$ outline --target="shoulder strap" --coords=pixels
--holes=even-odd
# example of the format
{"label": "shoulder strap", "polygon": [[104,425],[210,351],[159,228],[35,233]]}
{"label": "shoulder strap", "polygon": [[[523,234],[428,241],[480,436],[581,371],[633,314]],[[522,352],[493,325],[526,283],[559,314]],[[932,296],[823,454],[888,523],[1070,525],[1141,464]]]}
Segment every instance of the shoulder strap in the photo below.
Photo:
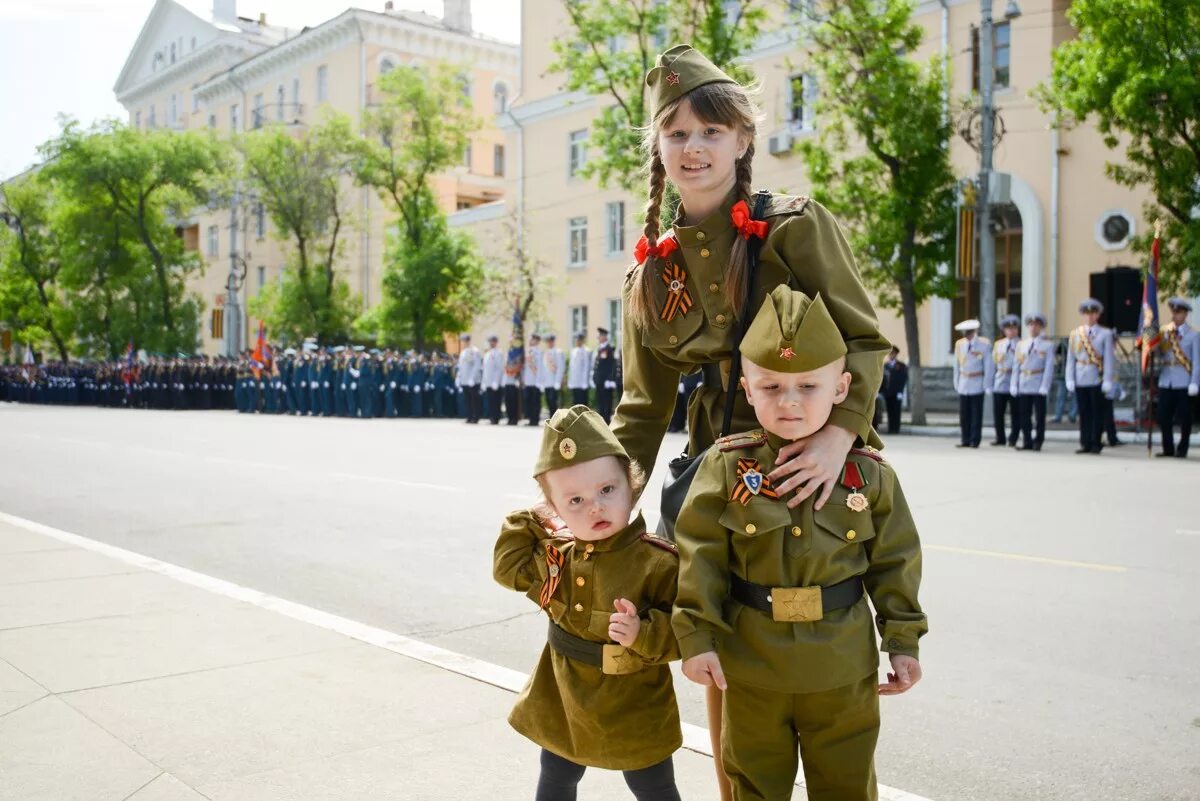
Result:
{"label": "shoulder strap", "polygon": [[[752,237],[748,243],[748,276],[745,300],[737,324],[731,359],[729,382],[722,425],[718,436],[722,437],[729,433],[732,423],[733,408],[741,372],[740,355],[740,343],[748,327],[754,293],[754,284],[756,276],[759,254],[764,238]],[[772,194],[767,190],[760,190],[755,193],[752,220],[762,220],[766,205]]]}

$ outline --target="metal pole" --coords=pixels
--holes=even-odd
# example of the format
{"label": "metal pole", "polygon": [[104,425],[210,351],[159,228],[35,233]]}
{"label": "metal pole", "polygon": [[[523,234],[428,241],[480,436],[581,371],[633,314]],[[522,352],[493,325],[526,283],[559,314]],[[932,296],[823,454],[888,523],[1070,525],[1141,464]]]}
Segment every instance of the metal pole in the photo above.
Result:
{"label": "metal pole", "polygon": [[981,25],[979,35],[979,81],[981,101],[981,163],[978,200],[978,229],[980,240],[980,318],[982,335],[993,339],[996,334],[995,322],[996,302],[995,273],[995,243],[991,232],[990,205],[990,181],[993,164],[994,110],[994,69],[993,65],[994,32],[992,10],[992,0],[981,0]]}
{"label": "metal pole", "polygon": [[238,299],[237,285],[238,265],[237,242],[237,226],[239,193],[235,191],[231,203],[230,211],[229,270],[226,287],[226,300],[224,312],[224,327],[226,356],[236,357],[241,350],[241,317]]}

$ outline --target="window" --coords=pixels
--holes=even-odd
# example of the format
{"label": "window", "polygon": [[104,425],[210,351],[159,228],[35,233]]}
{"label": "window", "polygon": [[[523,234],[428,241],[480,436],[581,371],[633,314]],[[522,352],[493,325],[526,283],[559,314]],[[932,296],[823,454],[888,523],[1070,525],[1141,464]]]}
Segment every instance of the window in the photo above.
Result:
{"label": "window", "polygon": [[587,128],[569,133],[569,144],[568,177],[576,177],[586,162],[586,152]]}
{"label": "window", "polygon": [[176,46],[174,42],[170,46],[170,53],[169,62],[173,65],[176,61]]}
{"label": "window", "polygon": [[211,313],[210,324],[210,328],[211,338],[216,339],[223,339],[223,320],[224,312],[223,308],[218,307],[213,309]]}
{"label": "window", "polygon": [[[1001,89],[1011,87],[1011,27],[1009,22],[994,23],[993,38],[994,43],[993,60],[994,88]],[[980,55],[979,29],[972,26],[971,35],[973,91],[980,91],[979,77],[980,69],[979,63]]]}
{"label": "window", "polygon": [[494,159],[493,168],[495,176],[504,176],[505,170],[505,150],[504,145],[498,144],[494,146]]}
{"label": "window", "polygon": [[317,70],[317,103],[328,101],[328,70],[327,65],[320,65]]}
{"label": "window", "polygon": [[472,167],[472,144],[469,139],[465,144],[463,159],[463,166],[467,168],[468,172],[470,172]]}
{"label": "window", "polygon": [[257,288],[260,293],[266,283],[266,267],[262,265],[257,267]]}
{"label": "window", "polygon": [[156,112],[154,104],[151,104],[149,108],[148,119],[148,128],[152,129],[156,127]]}
{"label": "window", "polygon": [[197,41],[196,37],[191,37],[190,44],[190,50],[194,51],[196,49]]}
{"label": "window", "polygon": [[817,90],[815,76],[808,74],[794,74],[788,78],[787,90],[788,125],[794,132],[803,131],[811,131],[815,129],[815,104],[817,96]]}
{"label": "window", "polygon": [[508,93],[507,85],[503,82],[499,82],[494,86],[493,95],[494,114],[502,114],[507,111]]}
{"label": "window", "polygon": [[208,227],[207,234],[207,255],[210,257],[217,257],[219,250],[219,231],[218,226],[213,225]]}
{"label": "window", "polygon": [[394,62],[389,58],[385,58],[380,62],[379,71],[380,75],[388,74],[395,66]]}
{"label": "window", "polygon": [[300,79],[297,77],[293,79],[292,86],[292,102],[296,107],[297,116],[299,114],[300,92]]}
{"label": "window", "polygon": [[606,308],[608,324],[606,326],[610,332],[610,336],[612,343],[619,353],[621,347],[620,338],[622,329],[621,306],[621,298],[613,298],[606,301]]}
{"label": "window", "polygon": [[194,113],[200,111],[200,99],[197,94],[193,93],[192,98],[192,112]]}
{"label": "window", "polygon": [[575,217],[568,220],[568,239],[569,243],[568,266],[577,267],[585,265],[587,260],[587,217]]}
{"label": "window", "polygon": [[254,209],[256,230],[256,236],[260,239],[264,238],[266,230],[265,213],[265,209],[263,203],[257,203]]}
{"label": "window", "polygon": [[240,111],[239,104],[234,103],[230,109],[230,120],[231,130],[237,132],[240,128]]}
{"label": "window", "polygon": [[263,124],[264,101],[263,94],[259,93],[255,95],[254,100],[252,126],[255,130],[261,128]]}
{"label": "window", "polygon": [[209,114],[208,124],[210,128],[215,128],[217,125],[217,118],[215,114]]}
{"label": "window", "polygon": [[464,74],[459,76],[460,92],[461,92],[460,105],[470,106],[472,97],[473,87],[470,77]]}
{"label": "window", "polygon": [[606,203],[606,224],[605,231],[606,253],[610,257],[625,252],[625,205],[623,201]]}
{"label": "window", "polygon": [[140,110],[135,112],[135,128],[140,130],[142,127],[142,115]]}
{"label": "window", "polygon": [[578,334],[582,334],[586,335],[588,330],[587,305],[569,306],[569,317],[568,326],[571,331],[572,338]]}
{"label": "window", "polygon": [[277,121],[282,121],[284,118],[284,109],[286,101],[286,91],[284,86],[282,83],[278,85],[276,95],[276,117]]}
{"label": "window", "polygon": [[168,122],[168,127],[175,128],[178,121],[178,95],[174,93],[171,94],[169,99]]}

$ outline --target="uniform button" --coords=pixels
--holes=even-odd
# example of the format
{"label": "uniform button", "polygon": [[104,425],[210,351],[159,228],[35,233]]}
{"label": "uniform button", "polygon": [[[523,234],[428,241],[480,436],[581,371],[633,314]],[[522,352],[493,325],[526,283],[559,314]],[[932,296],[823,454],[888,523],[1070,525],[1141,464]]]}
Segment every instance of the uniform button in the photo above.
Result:
{"label": "uniform button", "polygon": [[576,603],[573,608],[577,612],[582,612],[584,607],[581,603]]}
{"label": "uniform button", "polygon": [[791,532],[794,537],[800,537],[802,534],[802,529],[798,526],[792,526]]}
{"label": "uniform button", "polygon": [[849,530],[845,535],[847,540],[852,540],[856,538],[856,532],[853,530]]}
{"label": "uniform button", "polygon": [[594,544],[590,543],[588,543],[585,547],[585,552],[590,553],[594,550]]}
{"label": "uniform button", "polygon": [[745,532],[752,535],[756,533],[756,526],[752,523],[750,523],[745,526]]}
{"label": "uniform button", "polygon": [[706,239],[706,235],[704,231],[698,231],[696,235],[698,240],[700,241],[704,241]]}
{"label": "uniform button", "polygon": [[671,335],[668,340],[670,344],[675,345],[678,341],[678,337],[674,335]]}
{"label": "uniform button", "polygon": [[710,283],[709,288],[710,292],[716,293],[719,289],[719,285],[716,282]]}
{"label": "uniform button", "polygon": [[715,321],[719,324],[724,324],[726,320],[726,315],[722,313],[715,316]]}
{"label": "uniform button", "polygon": [[897,648],[900,646],[900,642],[896,639],[889,639],[889,646],[893,648]]}
{"label": "uniform button", "polygon": [[710,250],[706,248],[701,248],[700,253],[701,257],[708,258],[711,254]]}
{"label": "uniform button", "polygon": [[584,586],[585,584],[585,578],[581,576],[576,578],[576,582],[575,583],[579,586]]}

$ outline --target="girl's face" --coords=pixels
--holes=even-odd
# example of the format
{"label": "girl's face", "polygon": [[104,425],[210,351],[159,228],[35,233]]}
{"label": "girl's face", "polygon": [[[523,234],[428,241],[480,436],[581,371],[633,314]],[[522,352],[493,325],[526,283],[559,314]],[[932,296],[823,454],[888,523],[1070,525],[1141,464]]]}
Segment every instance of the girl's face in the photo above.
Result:
{"label": "girl's face", "polygon": [[690,103],[685,98],[680,104],[669,124],[663,126],[658,134],[658,143],[661,156],[668,178],[677,188],[686,206],[689,196],[698,198],[713,195],[725,196],[734,187],[736,161],[745,151],[749,143],[747,135],[725,125],[703,121],[694,114]]}
{"label": "girl's face", "polygon": [[823,427],[828,420],[834,405],[840,404],[847,396],[852,375],[844,370],[844,360],[837,361],[808,372],[788,373],[769,370],[743,358],[742,363],[744,376],[742,382],[747,400],[754,410],[757,420],[764,429],[787,440],[798,440],[809,436]]}
{"label": "girl's face", "polygon": [[633,505],[632,493],[626,471],[620,460],[614,456],[605,456],[563,468],[550,471],[544,475],[550,503],[577,540],[598,541],[608,538],[628,525]]}

